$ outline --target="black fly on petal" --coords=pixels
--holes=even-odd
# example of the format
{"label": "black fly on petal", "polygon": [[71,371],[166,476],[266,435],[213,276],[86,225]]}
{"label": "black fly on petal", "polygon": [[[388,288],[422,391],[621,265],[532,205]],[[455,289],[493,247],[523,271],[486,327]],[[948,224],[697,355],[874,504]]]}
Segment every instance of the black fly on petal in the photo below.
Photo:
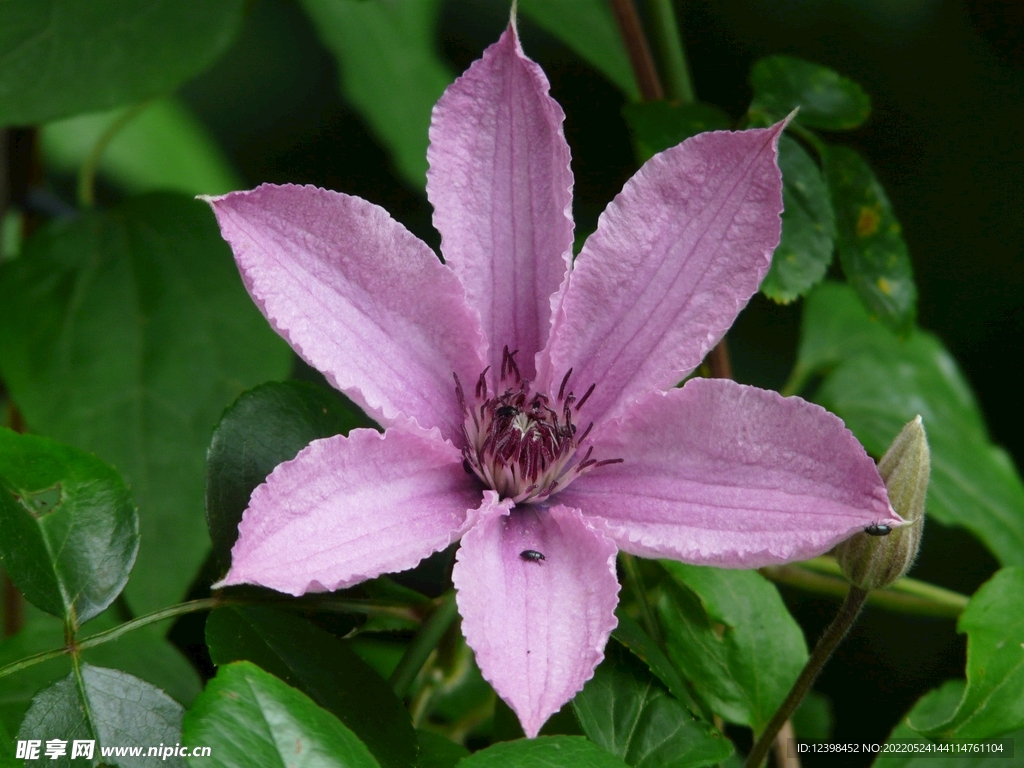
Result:
{"label": "black fly on petal", "polygon": [[539,562],[547,559],[545,555],[538,551],[529,549],[521,551],[520,555],[521,559],[530,562]]}

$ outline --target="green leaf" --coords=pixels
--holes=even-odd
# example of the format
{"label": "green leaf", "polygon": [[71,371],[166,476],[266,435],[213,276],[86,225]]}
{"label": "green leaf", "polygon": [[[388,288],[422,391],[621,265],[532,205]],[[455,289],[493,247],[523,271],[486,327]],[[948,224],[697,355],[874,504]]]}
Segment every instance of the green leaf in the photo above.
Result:
{"label": "green leaf", "polygon": [[578,736],[552,736],[501,742],[474,753],[460,762],[458,768],[576,768],[581,765],[590,768],[625,768],[625,763],[586,739]]}
{"label": "green leaf", "polygon": [[619,646],[612,644],[607,647],[605,659],[572,703],[579,722],[588,738],[635,768],[653,768],[669,765],[679,768],[686,768],[716,764],[733,753],[733,745],[712,725],[695,720],[683,704],[668,693],[638,659]]}
{"label": "green leaf", "polygon": [[639,101],[639,92],[624,44],[608,3],[603,0],[519,0],[518,7],[521,12],[540,27],[560,40],[569,48],[599,71],[632,101]]}
{"label": "green leaf", "polygon": [[1024,567],[1003,568],[976,592],[958,622],[958,630],[968,634],[967,685],[956,712],[944,722],[924,729],[926,735],[951,739],[978,740],[1003,735],[1024,727],[1024,698],[1020,693],[1024,688]]}
{"label": "green leaf", "polygon": [[[79,677],[74,672],[41,692],[35,697],[18,734],[18,740],[38,739],[44,741],[57,738],[68,742],[66,754],[56,760],[47,760],[46,764],[57,767],[82,765],[81,758],[71,759],[73,740],[95,740],[94,758],[98,764],[102,748],[170,745],[181,744],[182,707],[161,691],[135,677],[119,671],[82,664]],[[102,762],[132,768],[140,763],[138,757],[122,756],[102,757]],[[186,767],[183,758],[170,756],[158,764],[178,768]]]}
{"label": "green leaf", "polygon": [[139,520],[129,491],[116,471],[94,456],[46,438],[0,429],[0,527],[5,531],[0,543],[0,563],[28,601],[63,620],[70,627],[75,627],[99,614],[112,603],[126,584],[139,547]]}
{"label": "green leaf", "polygon": [[238,535],[238,525],[254,488],[262,482],[278,464],[292,459],[313,440],[339,434],[347,434],[352,428],[374,425],[360,410],[335,391],[307,382],[269,382],[243,393],[224,413],[214,432],[207,455],[206,476],[206,502],[207,520],[214,549],[223,568],[228,566],[232,547]]}
{"label": "green leaf", "polygon": [[[920,728],[946,720],[956,709],[964,693],[965,680],[951,680],[922,697],[894,729],[887,740],[888,744],[914,744],[929,745],[934,744],[916,731],[914,726]],[[933,752],[917,755],[907,752],[881,753],[874,764],[885,768],[985,768],[992,765],[995,758],[995,765],[1010,765],[1009,761],[998,753],[987,755],[976,753],[958,754],[951,752]],[[1024,738],[1024,729],[1008,735],[1019,746]],[[940,742],[938,746],[942,749],[948,748]]]}
{"label": "green leaf", "polygon": [[902,333],[908,332],[915,322],[917,293],[912,266],[906,244],[901,235],[902,230],[883,187],[862,157],[849,147],[827,147],[823,161],[837,223],[837,243],[842,266],[848,281],[855,288],[869,310],[891,328]]}
{"label": "green leaf", "polygon": [[470,752],[464,747],[440,735],[425,730],[417,730],[416,734],[419,748],[419,759],[417,763],[417,768],[454,768],[462,758],[469,756]]}
{"label": "green leaf", "polygon": [[704,705],[698,701],[691,689],[675,667],[657,644],[631,617],[622,610],[621,605],[616,611],[618,623],[613,633],[613,637],[647,665],[648,669],[655,675],[674,697],[684,703],[692,713],[709,719],[711,715]]}
{"label": "green leaf", "polygon": [[774,119],[781,119],[798,107],[797,121],[808,127],[826,130],[848,130],[857,127],[866,120],[870,112],[870,99],[858,84],[828,68],[790,56],[772,56],[758,60],[752,68],[750,82],[754,93],[750,110],[764,113]]}
{"label": "green leaf", "polygon": [[184,718],[183,743],[210,746],[212,755],[193,765],[239,768],[258,766],[262,768],[284,768],[299,764],[321,768],[377,768],[378,764],[362,742],[333,715],[319,707],[305,695],[252,664],[244,661],[221,667]]}
{"label": "green leaf", "polygon": [[269,608],[251,606],[221,608],[211,614],[207,622],[206,635],[212,659],[219,667],[240,660],[250,661],[306,694],[334,715],[357,735],[384,768],[411,768],[416,765],[416,736],[408,713],[386,682],[364,662],[342,641],[304,619]]}
{"label": "green leaf", "polygon": [[[99,165],[99,172],[128,192],[137,193],[164,190],[194,195],[202,194],[217,195],[241,188],[243,184],[211,134],[181,101],[174,97],[152,102],[118,131],[103,152]],[[131,107],[78,116],[47,124],[41,131],[41,144],[47,168],[73,173],[77,172],[106,130]]]}
{"label": "green leaf", "polygon": [[0,3],[0,126],[42,123],[83,112],[95,111],[165,94],[206,68],[227,48],[241,24],[244,0],[225,0],[213,3],[202,0],[88,0],[24,0]]}
{"label": "green leaf", "polygon": [[116,467],[130,484],[140,509],[141,549],[125,594],[138,614],[173,603],[185,594],[209,548],[203,513],[203,465],[212,429],[224,407],[249,386],[288,374],[291,351],[270,329],[245,292],[228,249],[205,205],[180,196],[163,194],[140,197],[108,212],[88,212],[72,222],[57,222],[27,240],[22,257],[0,266],[0,372],[32,430],[93,452]]}
{"label": "green leaf", "polygon": [[827,741],[831,739],[834,728],[834,718],[831,700],[824,695],[812,690],[805,697],[793,714],[792,723],[797,738],[804,741]]}
{"label": "green leaf", "polygon": [[1007,453],[989,441],[979,407],[955,361],[935,336],[917,329],[903,340],[870,318],[850,287],[825,282],[808,296],[803,318],[796,378],[802,380],[815,373],[827,374],[814,399],[840,416],[872,455],[881,456],[904,424],[920,413],[927,431],[933,463],[926,507],[928,515],[945,524],[962,526],[976,535],[1004,565],[1024,565],[1024,486]]}
{"label": "green leaf", "polygon": [[[162,636],[158,627],[152,626],[127,633],[116,640],[88,649],[82,653],[83,660],[95,666],[107,667],[129,673],[161,689],[182,705],[188,706],[201,689],[201,681],[195,669],[174,645]],[[0,680],[0,723],[5,723],[12,732],[17,730],[36,692],[71,673],[70,657],[62,656],[28,668]],[[0,640],[0,667],[38,653],[62,647],[65,643],[62,624],[60,620],[29,607],[25,610],[25,626],[15,636]],[[119,625],[114,609],[109,609],[89,623],[78,638],[83,639]]]}
{"label": "green leaf", "polygon": [[774,585],[754,571],[740,571],[688,565],[672,561],[660,561],[672,579],[657,605],[665,631],[668,656],[693,684],[715,712],[728,721],[747,725],[760,733],[785,697],[807,660],[808,652],[801,629],[786,609]]}
{"label": "green leaf", "polygon": [[786,304],[803,295],[823,279],[832,260],[836,232],[835,217],[829,197],[829,191],[816,164],[799,143],[784,134],[779,141],[779,163],[783,176],[783,205],[781,241],[774,254],[771,267],[761,286],[761,291],[776,302]]}
{"label": "green leaf", "polygon": [[664,101],[649,102],[624,105],[622,112],[633,138],[639,162],[644,163],[654,155],[678,144],[688,138],[702,132],[731,128],[732,122],[728,115],[716,106],[703,103],[680,105]]}
{"label": "green leaf", "polygon": [[388,149],[401,176],[415,189],[423,189],[426,181],[428,133],[433,106],[455,77],[437,53],[434,36],[441,0],[421,0],[409,3],[398,3],[381,0],[301,0],[324,44],[337,59],[342,94],[358,110],[382,144]]}

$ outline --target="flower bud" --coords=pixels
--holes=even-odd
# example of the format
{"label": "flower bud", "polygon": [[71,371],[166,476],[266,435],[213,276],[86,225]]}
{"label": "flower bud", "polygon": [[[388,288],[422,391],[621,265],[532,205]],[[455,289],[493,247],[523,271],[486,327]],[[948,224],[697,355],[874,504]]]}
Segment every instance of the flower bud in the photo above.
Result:
{"label": "flower bud", "polygon": [[879,473],[885,483],[892,508],[908,523],[884,535],[871,530],[882,526],[872,526],[865,532],[858,533],[837,546],[835,552],[839,564],[845,576],[852,584],[866,590],[881,588],[894,583],[909,570],[917,554],[924,522],[925,500],[930,472],[930,451],[921,419],[919,415],[904,427],[878,464]]}

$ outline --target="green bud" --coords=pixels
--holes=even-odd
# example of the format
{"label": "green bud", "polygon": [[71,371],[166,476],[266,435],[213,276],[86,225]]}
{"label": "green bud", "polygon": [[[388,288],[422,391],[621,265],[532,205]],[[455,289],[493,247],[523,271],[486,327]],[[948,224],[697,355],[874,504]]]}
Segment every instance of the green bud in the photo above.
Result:
{"label": "green bud", "polygon": [[895,582],[909,570],[917,555],[924,522],[925,502],[930,472],[930,451],[921,418],[920,415],[904,427],[878,464],[879,473],[885,483],[892,508],[909,524],[893,529],[887,536],[873,536],[863,532],[858,533],[837,546],[835,552],[839,564],[844,574],[852,584],[866,590],[882,588]]}

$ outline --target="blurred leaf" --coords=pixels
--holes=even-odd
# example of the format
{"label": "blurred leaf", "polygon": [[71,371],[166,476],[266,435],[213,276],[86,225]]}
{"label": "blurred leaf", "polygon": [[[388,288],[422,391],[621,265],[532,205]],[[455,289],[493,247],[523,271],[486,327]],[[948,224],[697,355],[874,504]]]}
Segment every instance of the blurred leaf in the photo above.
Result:
{"label": "blurred leaf", "polygon": [[[153,102],[120,129],[103,152],[99,165],[99,172],[131,194],[163,190],[195,195],[202,194],[217,195],[241,188],[243,184],[211,134],[180,100],[172,97]],[[101,135],[131,107],[78,116],[44,125],[41,132],[41,141],[46,167],[70,173],[77,173]]]}
{"label": "blurred leaf", "polygon": [[578,720],[589,739],[636,768],[656,768],[661,765],[686,768],[716,764],[734,752],[731,742],[712,726],[694,719],[683,704],[668,693],[641,662],[620,646],[611,643],[606,650],[606,657],[591,679],[572,701]]}
{"label": "blurred leaf", "polygon": [[441,0],[419,0],[415,2],[390,2],[386,0],[301,0],[325,46],[335,55],[339,68],[339,79],[344,96],[360,113],[381,142],[389,151],[401,176],[415,189],[424,190],[427,170],[426,152],[432,107],[455,77],[436,51],[435,30]]}
{"label": "blurred leaf", "polygon": [[124,587],[139,549],[139,519],[130,494],[118,473],[92,455],[39,436],[21,435],[0,427],[0,527],[5,532],[0,542],[0,563],[28,601],[63,620],[70,627],[77,627],[107,609]]}
{"label": "blurred leaf", "polygon": [[[965,684],[964,680],[951,680],[923,696],[893,730],[886,742],[893,744],[897,743],[928,744],[932,743],[910,725],[922,726],[944,721],[954,712],[963,695]],[[879,755],[874,764],[883,768],[985,768],[992,765],[1011,765],[1005,755],[972,753],[962,754],[927,753],[918,755],[904,752]],[[1024,731],[1018,731],[1008,735],[1019,745],[1024,737]]]}
{"label": "blurred leaf", "polygon": [[835,216],[829,198],[829,191],[816,164],[799,143],[784,134],[779,141],[779,164],[782,170],[784,210],[782,214],[782,232],[780,244],[775,250],[771,267],[761,286],[761,291],[776,302],[786,304],[803,295],[823,279],[832,260],[836,233]]}
{"label": "blurred leaf", "polygon": [[816,373],[828,373],[814,399],[840,416],[872,455],[881,456],[904,424],[921,414],[927,431],[933,463],[926,507],[928,515],[947,525],[960,525],[975,534],[1004,565],[1024,565],[1024,486],[1007,453],[989,442],[980,410],[959,367],[935,336],[917,329],[904,341],[870,318],[850,287],[825,282],[808,296],[803,318],[797,368],[798,379]]}
{"label": "blurred leaf", "polygon": [[147,97],[166,94],[210,65],[230,44],[241,23],[244,0],[225,0],[213,3],[202,0],[88,0],[9,0],[0,4],[0,126],[44,123],[54,119],[143,100]]}
{"label": "blurred leaf", "polygon": [[384,679],[389,679],[405,652],[408,643],[398,640],[390,640],[362,635],[353,638],[347,642],[348,646],[365,662]]}
{"label": "blurred leaf", "polygon": [[470,754],[466,748],[440,735],[425,730],[416,730],[419,749],[419,759],[416,768],[454,768],[460,760]]}
{"label": "blurred leaf", "polygon": [[977,591],[958,621],[958,630],[968,634],[967,686],[957,709],[946,721],[929,727],[919,726],[928,736],[967,740],[978,740],[1003,735],[1024,727],[1024,618],[1024,567],[1009,567],[999,571]]}
{"label": "blurred leaf", "polygon": [[[19,740],[34,739],[45,740],[57,738],[68,741],[66,755],[55,760],[48,760],[45,764],[56,767],[81,765],[80,758],[71,759],[73,740],[96,740],[94,757],[99,764],[100,750],[105,747],[123,747],[169,745],[181,743],[182,707],[161,691],[137,678],[119,671],[81,664],[81,680],[73,673],[41,692],[35,697],[18,734]],[[105,763],[132,768],[141,762],[137,757],[111,756],[101,759]],[[172,756],[160,761],[160,765],[178,768],[185,768],[185,760]]]}
{"label": "blurred leaf", "polygon": [[845,130],[856,128],[866,120],[870,112],[870,99],[858,84],[828,68],[790,56],[772,56],[758,60],[752,68],[750,82],[754,93],[750,110],[762,112],[777,120],[787,116],[794,108],[801,108],[795,119],[807,127],[828,130]]}
{"label": "blurred leaf", "polygon": [[182,739],[183,743],[210,746],[212,755],[199,761],[205,766],[281,768],[298,764],[320,768],[375,768],[379,765],[363,743],[335,717],[307,697],[251,663],[243,661],[221,667],[185,717]]}
{"label": "blurred leaf", "polygon": [[[127,633],[118,639],[87,650],[82,653],[83,660],[93,665],[117,669],[135,676],[163,690],[180,704],[188,706],[201,689],[201,681],[193,666],[174,645],[164,638],[156,625]],[[0,682],[0,723],[5,723],[12,732],[16,731],[36,692],[71,673],[70,657],[62,656],[3,678]],[[62,624],[58,619],[29,607],[25,611],[25,626],[15,635],[0,641],[0,667],[38,653],[63,646],[65,642]],[[91,621],[79,635],[80,640],[119,625],[114,609],[110,609]]]}
{"label": "blurred leaf", "polygon": [[688,565],[672,561],[660,561],[672,579],[657,606],[665,629],[667,654],[716,712],[730,722],[749,725],[756,733],[760,733],[785,697],[807,660],[808,654],[802,631],[785,607],[775,587],[755,571],[741,571]]}
{"label": "blurred leaf", "polygon": [[909,331],[915,322],[917,294],[910,258],[897,220],[884,189],[870,168],[860,155],[849,147],[828,147],[823,159],[826,177],[837,222],[837,243],[843,271],[870,311],[890,327],[901,333]]}
{"label": "blurred leaf", "polygon": [[501,742],[474,753],[459,763],[459,768],[581,768],[625,768],[625,763],[583,737],[575,736],[552,736]]}
{"label": "blurred leaf", "polygon": [[518,5],[520,11],[539,26],[560,40],[569,48],[600,72],[632,101],[639,101],[639,92],[630,62],[609,4],[606,0],[519,0]]}
{"label": "blurred leaf", "polygon": [[615,612],[619,623],[613,633],[613,637],[647,665],[648,669],[660,680],[674,697],[686,704],[690,712],[696,715],[702,714],[708,718],[711,716],[702,703],[698,701],[677,669],[671,662],[658,645],[640,626],[622,610],[621,605]]}
{"label": "blurred leaf", "polygon": [[812,690],[805,697],[792,716],[792,724],[797,738],[806,741],[827,741],[831,739],[834,728],[834,716],[831,700],[826,696]]}
{"label": "blurred leaf", "polygon": [[727,114],[714,105],[702,103],[679,105],[664,100],[624,105],[622,112],[634,140],[639,162],[644,163],[654,155],[678,144],[688,138],[702,132],[731,128],[732,122]]}
{"label": "blurred leaf", "polygon": [[233,606],[217,609],[207,619],[206,636],[212,659],[219,668],[238,659],[250,661],[306,694],[334,715],[359,737],[384,768],[411,768],[416,765],[416,737],[407,711],[387,683],[358,657],[344,642],[302,618],[269,608]]}
{"label": "blurred leaf", "polygon": [[278,464],[292,459],[313,440],[339,434],[346,434],[354,427],[374,425],[361,411],[335,391],[308,382],[288,381],[263,384],[242,394],[224,413],[214,432],[207,455],[206,476],[206,515],[214,550],[224,570],[230,564],[230,553],[238,534],[238,525],[254,488],[262,482]]}
{"label": "blurred leaf", "polygon": [[21,257],[0,267],[0,372],[31,429],[93,452],[114,465],[130,484],[140,508],[141,549],[125,592],[136,613],[147,612],[179,600],[186,592],[209,548],[203,515],[203,464],[212,429],[225,405],[245,389],[268,379],[285,377],[292,359],[289,348],[272,332],[244,290],[229,251],[204,203],[165,193],[134,199],[111,211],[86,213],[74,221],[54,223],[28,240]]}

